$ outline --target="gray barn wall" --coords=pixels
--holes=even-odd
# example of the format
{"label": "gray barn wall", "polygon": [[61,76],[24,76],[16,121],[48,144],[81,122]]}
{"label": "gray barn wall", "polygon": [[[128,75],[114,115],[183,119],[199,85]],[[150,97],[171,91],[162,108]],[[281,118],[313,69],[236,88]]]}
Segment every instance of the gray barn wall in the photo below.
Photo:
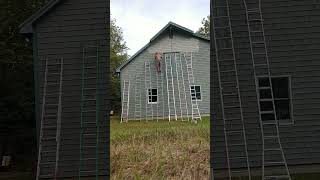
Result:
{"label": "gray barn wall", "polygon": [[[146,98],[144,89],[144,61],[150,62],[151,66],[151,71],[152,87],[157,89],[157,79],[154,61],[154,53],[158,51],[161,52],[193,52],[193,64],[194,76],[196,85],[201,85],[202,101],[198,101],[199,107],[201,114],[208,115],[209,113],[210,107],[209,76],[209,42],[188,36],[174,33],[171,50],[171,41],[169,38],[168,34],[164,34],[156,40],[144,51],[140,54],[131,62],[121,70],[121,91],[124,80],[130,80],[130,95],[129,118],[134,119],[135,103],[135,75],[138,73],[142,79],[142,104],[142,118],[145,117]],[[164,55],[161,65],[162,71],[160,76],[157,77],[159,81],[163,80],[163,85],[164,97],[160,93],[159,96],[159,103],[151,105],[154,115],[157,116],[157,108],[158,110],[158,116],[162,117],[164,115],[166,119],[168,116],[167,86],[166,81],[165,72]],[[183,68],[189,113],[191,113],[190,98],[190,89],[188,83],[186,66],[184,60],[182,59]],[[175,78],[176,76],[175,64],[173,60],[173,73],[175,85],[175,98],[177,111],[177,115],[180,116],[180,108],[177,83]],[[161,90],[159,86],[159,94]],[[180,90],[184,90],[181,86]],[[151,117],[151,113],[147,115]],[[181,99],[185,100],[182,96]]]}
{"label": "gray barn wall", "polygon": [[[290,75],[292,79],[293,115],[294,125],[280,125],[280,133],[287,162],[291,170],[295,165],[312,164],[320,164],[320,133],[319,129],[320,109],[320,73],[319,50],[320,38],[319,23],[320,15],[319,10],[320,1],[280,1],[264,0],[262,3],[262,11],[264,20],[267,48],[268,50],[272,76]],[[230,0],[231,19],[240,84],[241,93],[245,124],[249,149],[250,166],[254,167],[261,167],[262,150],[261,143],[261,136],[252,64],[248,34],[244,7],[241,1]],[[226,159],[223,126],[223,122],[221,118],[221,109],[218,80],[217,75],[215,52],[213,48],[211,55],[214,61],[211,65],[213,72],[212,76],[213,80],[212,85],[213,91],[213,114],[216,115],[211,124],[211,140],[213,148],[211,150],[212,155],[211,164],[216,170],[226,168]]]}
{"label": "gray barn wall", "polygon": [[[107,168],[108,158],[108,145],[107,136],[109,132],[109,127],[108,118],[105,117],[106,111],[108,79],[109,66],[106,61],[109,57],[109,51],[107,46],[109,39],[107,36],[107,28],[109,24],[108,18],[109,14],[106,1],[102,0],[65,0],[37,22],[35,25],[37,43],[39,72],[40,72],[39,84],[40,96],[40,104],[42,101],[44,76],[45,58],[49,58],[49,63],[54,63],[57,59],[64,58],[64,63],[62,109],[61,141],[59,167],[59,177],[74,177],[78,176],[80,153],[80,119],[81,85],[82,59],[82,45],[95,45],[96,41],[100,41],[100,72],[103,77],[101,91],[102,100],[100,118],[100,147],[99,153],[100,175],[106,175],[109,173]],[[94,171],[83,175],[93,175],[95,168],[95,160],[91,161],[87,160],[87,164],[86,171]],[[47,153],[43,155],[44,162],[54,161],[54,154]],[[55,149],[55,144],[52,144],[44,142],[45,146],[43,151],[51,151]],[[45,172],[52,173],[53,167],[47,166],[40,167]],[[94,115],[89,121],[96,121]],[[56,103],[53,99],[46,103]],[[95,139],[88,143],[95,144]],[[93,154],[95,152],[86,152]]]}

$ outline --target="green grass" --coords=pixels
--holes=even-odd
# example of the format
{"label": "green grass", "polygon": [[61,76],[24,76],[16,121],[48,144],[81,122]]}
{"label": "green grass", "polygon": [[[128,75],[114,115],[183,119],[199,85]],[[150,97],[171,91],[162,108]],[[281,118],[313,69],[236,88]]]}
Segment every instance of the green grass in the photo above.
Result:
{"label": "green grass", "polygon": [[119,123],[119,118],[113,118],[111,122],[111,175],[112,179],[160,179],[208,179],[209,175],[209,145],[210,141],[209,126],[209,117],[205,117],[197,125],[189,122],[173,121],[170,122],[166,121],[147,121],[130,121],[127,123]]}

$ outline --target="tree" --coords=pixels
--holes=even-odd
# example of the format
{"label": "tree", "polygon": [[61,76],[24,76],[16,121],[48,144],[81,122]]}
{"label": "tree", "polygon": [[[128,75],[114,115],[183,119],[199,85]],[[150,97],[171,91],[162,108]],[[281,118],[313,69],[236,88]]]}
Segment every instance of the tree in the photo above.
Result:
{"label": "tree", "polygon": [[200,27],[198,31],[197,30],[196,34],[209,38],[210,38],[210,16],[205,17],[207,18],[203,18],[202,23],[202,27]]}
{"label": "tree", "polygon": [[122,29],[118,26],[116,25],[116,21],[115,19],[111,19],[110,28],[110,46],[111,44],[110,51],[110,61],[111,83],[111,109],[115,111],[117,113],[119,113],[121,108],[121,95],[120,82],[120,78],[116,73],[116,68],[120,66],[124,61],[128,59],[128,55],[127,52],[128,48],[123,38],[123,34]]}

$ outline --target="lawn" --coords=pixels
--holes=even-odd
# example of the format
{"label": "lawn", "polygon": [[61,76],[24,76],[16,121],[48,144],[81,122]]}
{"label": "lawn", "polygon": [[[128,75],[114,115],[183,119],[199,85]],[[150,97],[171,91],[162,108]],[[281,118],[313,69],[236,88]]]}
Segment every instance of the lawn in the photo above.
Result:
{"label": "lawn", "polygon": [[111,121],[111,179],[116,180],[126,179],[127,180],[134,179],[138,180],[143,179],[151,180],[172,179],[209,179],[209,146],[210,142],[209,125],[209,117],[205,117],[197,125],[189,122],[173,121],[170,122],[166,121],[144,121],[138,122],[130,121],[127,123],[120,123],[118,118],[114,117]]}

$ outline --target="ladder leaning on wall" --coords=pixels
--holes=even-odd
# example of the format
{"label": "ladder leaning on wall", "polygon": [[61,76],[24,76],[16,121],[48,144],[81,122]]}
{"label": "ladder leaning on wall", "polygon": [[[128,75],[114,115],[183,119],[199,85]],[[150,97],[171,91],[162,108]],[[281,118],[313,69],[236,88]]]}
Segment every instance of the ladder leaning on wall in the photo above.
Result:
{"label": "ladder leaning on wall", "polygon": [[[243,176],[247,177],[251,180],[251,174],[248,154],[248,150],[245,126],[244,121],[240,90],[239,87],[238,71],[236,62],[234,46],[231,22],[230,17],[228,0],[224,0],[218,5],[214,2],[214,8],[216,12],[213,17],[213,26],[216,60],[218,75],[219,91],[221,104],[222,118],[224,126],[224,134],[226,153],[229,180]],[[244,169],[237,170],[242,167]]]}
{"label": "ladder leaning on wall", "polygon": [[171,119],[172,114],[175,118],[176,121],[177,119],[176,105],[175,98],[174,84],[173,77],[172,59],[172,53],[165,53],[165,65],[166,75],[167,89],[168,107],[168,117],[170,122],[171,120]]}
{"label": "ladder leaning on wall", "polygon": [[129,109],[130,97],[130,81],[128,80],[124,80],[123,84],[122,95],[122,106],[121,119],[121,123],[124,122],[128,122]]}
{"label": "ladder leaning on wall", "polygon": [[[82,47],[82,61],[81,94],[81,101],[80,124],[80,162],[78,176],[79,180],[83,177],[88,176],[95,176],[95,179],[98,179],[99,175],[99,150],[100,118],[100,106],[101,108],[100,99],[101,98],[100,91],[100,87],[101,81],[100,72],[99,45],[89,45]],[[95,165],[95,170],[90,170],[90,166],[84,165],[89,163]],[[92,145],[91,142],[96,142]]]}
{"label": "ladder leaning on wall", "polygon": [[184,57],[187,68],[188,79],[190,91],[191,105],[191,121],[193,122],[197,122],[198,119],[202,120],[198,104],[196,94],[195,88],[190,88],[195,86],[195,82],[194,78],[192,62],[193,55],[191,51],[189,57],[186,52],[184,55]]}
{"label": "ladder leaning on wall", "polygon": [[[45,69],[43,90],[42,109],[41,119],[40,126],[40,134],[38,155],[37,172],[36,179],[49,178],[57,179],[58,173],[59,152],[60,144],[61,117],[62,109],[62,92],[63,70],[63,59],[62,57],[59,63],[48,64],[48,58],[46,58],[45,63]],[[55,156],[55,162],[47,162],[43,159],[43,155],[48,156]],[[55,149],[48,145],[53,141],[55,142]],[[51,101],[55,98],[56,103],[49,102],[49,98]],[[49,171],[54,170],[53,172],[48,172],[48,168]],[[55,133],[55,136],[51,135]]]}
{"label": "ladder leaning on wall", "polygon": [[141,95],[141,87],[142,89],[141,82],[141,77],[137,74],[136,73],[135,80],[135,97],[134,102],[135,106],[134,109],[134,119],[142,121],[140,120],[142,120],[141,115],[142,110]]}
{"label": "ladder leaning on wall", "polygon": [[[248,29],[250,44],[253,66],[255,80],[257,99],[259,111],[259,117],[262,135],[262,142],[263,146],[262,157],[262,178],[267,180],[268,179],[287,179],[291,180],[290,174],[284,153],[280,139],[277,115],[275,109],[275,105],[272,84],[270,68],[267,49],[266,45],[263,20],[261,9],[261,0],[256,0],[256,3],[249,2],[250,4],[243,0],[244,5],[246,10],[246,14]],[[259,83],[258,76],[262,76],[268,79],[269,87],[263,90],[270,92],[271,96],[271,99],[263,99],[264,103],[272,103],[272,111],[262,111],[260,105],[260,94]],[[272,166],[277,166],[279,170],[281,167],[283,172],[274,172],[270,170],[266,173],[266,167],[270,167]],[[266,121],[262,119],[262,115],[269,115],[273,116],[273,119],[269,119]],[[274,160],[274,157],[278,157],[278,160]]]}
{"label": "ladder leaning on wall", "polygon": [[153,104],[150,102],[149,104],[149,95],[151,98],[152,92],[152,86],[151,71],[150,62],[145,62],[144,65],[145,74],[144,72],[145,80],[145,101],[145,117],[146,121],[148,121],[150,116],[151,118],[152,121],[154,116],[153,111]]}

